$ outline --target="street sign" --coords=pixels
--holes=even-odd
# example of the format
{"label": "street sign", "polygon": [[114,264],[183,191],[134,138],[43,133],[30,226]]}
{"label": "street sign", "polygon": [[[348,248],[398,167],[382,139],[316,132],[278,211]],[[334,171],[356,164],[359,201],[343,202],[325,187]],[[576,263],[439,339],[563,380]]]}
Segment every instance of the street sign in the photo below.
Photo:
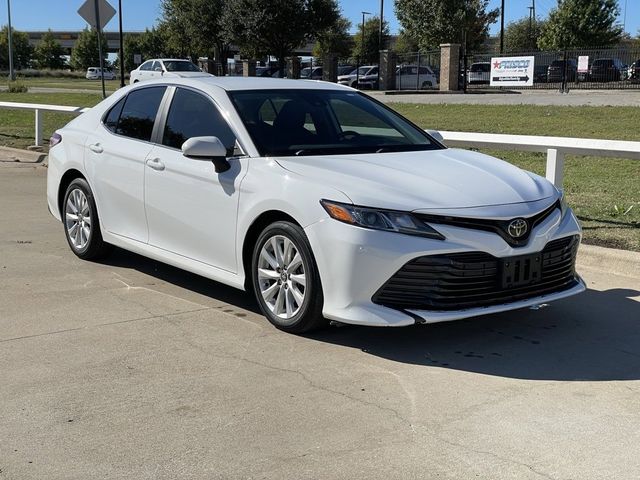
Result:
{"label": "street sign", "polygon": [[139,65],[142,63],[142,55],[140,54],[134,54],[134,64]]}
{"label": "street sign", "polygon": [[534,62],[535,60],[533,56],[527,57],[497,57],[491,59],[490,86],[497,86],[514,87],[521,86],[532,86],[534,78]]}
{"label": "street sign", "polygon": [[589,56],[580,56],[579,55],[578,60],[577,72],[582,73],[587,73],[589,70],[589,66],[588,68],[589,62]]}
{"label": "street sign", "polygon": [[[86,0],[78,10],[78,13],[91,27],[96,28],[96,23],[95,0]],[[99,18],[100,22],[99,29],[102,30],[107,23],[112,19],[116,12],[114,8],[105,0],[98,0]]]}

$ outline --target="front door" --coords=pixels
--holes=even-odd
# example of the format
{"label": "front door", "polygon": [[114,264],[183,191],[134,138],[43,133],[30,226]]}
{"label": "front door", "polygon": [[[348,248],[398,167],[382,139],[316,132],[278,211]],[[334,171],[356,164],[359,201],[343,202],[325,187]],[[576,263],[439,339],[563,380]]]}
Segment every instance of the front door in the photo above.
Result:
{"label": "front door", "polygon": [[[145,179],[145,200],[149,234],[149,244],[180,255],[233,273],[237,272],[236,251],[236,224],[240,182],[246,171],[247,158],[233,156],[236,137],[212,101],[203,94],[187,88],[176,88],[171,103],[162,135],[162,145],[155,145],[148,158]],[[214,171],[214,166],[210,160],[193,159],[183,156],[180,148],[186,139],[198,136],[217,136],[227,148],[231,167],[228,171],[219,174]]]}

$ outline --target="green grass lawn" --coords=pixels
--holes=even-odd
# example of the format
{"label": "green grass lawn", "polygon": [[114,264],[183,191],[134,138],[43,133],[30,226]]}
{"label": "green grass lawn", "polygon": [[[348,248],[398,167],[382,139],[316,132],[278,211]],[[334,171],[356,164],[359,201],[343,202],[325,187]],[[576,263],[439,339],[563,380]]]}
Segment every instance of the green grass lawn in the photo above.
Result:
{"label": "green grass lawn", "polygon": [[[101,91],[101,82],[98,80],[88,80],[84,78],[39,77],[18,77],[18,81],[28,87],[62,88],[67,89],[81,89]],[[105,80],[105,89],[112,92],[119,88],[120,84],[118,79],[114,80]],[[8,85],[8,78],[2,77],[0,80],[0,89]]]}
{"label": "green grass lawn", "polygon": [[[460,105],[422,105],[397,103],[391,106],[422,127],[443,130],[616,139],[640,141],[640,107],[556,107],[534,106]],[[640,161],[622,159],[569,156],[566,160],[564,181],[568,199],[583,225],[585,242],[613,247],[640,251]],[[33,143],[33,112],[1,109],[0,114],[0,145],[23,148]],[[12,94],[0,91],[0,101],[43,103],[78,106],[93,106],[102,99],[98,93],[34,93]],[[529,170],[544,175],[546,156],[540,153],[501,151],[486,152]],[[44,136],[47,140],[52,132],[70,120],[70,114],[44,113]]]}

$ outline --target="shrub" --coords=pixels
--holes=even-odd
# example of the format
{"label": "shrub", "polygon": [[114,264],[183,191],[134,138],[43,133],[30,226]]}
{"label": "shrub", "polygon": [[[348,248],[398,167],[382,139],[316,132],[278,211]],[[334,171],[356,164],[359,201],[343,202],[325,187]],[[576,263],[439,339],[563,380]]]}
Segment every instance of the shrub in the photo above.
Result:
{"label": "shrub", "polygon": [[8,90],[6,90],[10,93],[24,93],[28,92],[28,88],[25,84],[18,80],[14,81],[12,81],[8,82]]}

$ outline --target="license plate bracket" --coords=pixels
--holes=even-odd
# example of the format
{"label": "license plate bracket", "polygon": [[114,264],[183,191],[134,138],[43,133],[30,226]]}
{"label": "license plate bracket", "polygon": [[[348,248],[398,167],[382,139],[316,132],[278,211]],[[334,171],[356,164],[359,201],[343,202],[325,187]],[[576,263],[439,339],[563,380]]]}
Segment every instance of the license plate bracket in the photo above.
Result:
{"label": "license plate bracket", "polygon": [[541,253],[506,258],[502,260],[501,265],[502,288],[509,289],[539,283],[542,275],[542,253]]}

